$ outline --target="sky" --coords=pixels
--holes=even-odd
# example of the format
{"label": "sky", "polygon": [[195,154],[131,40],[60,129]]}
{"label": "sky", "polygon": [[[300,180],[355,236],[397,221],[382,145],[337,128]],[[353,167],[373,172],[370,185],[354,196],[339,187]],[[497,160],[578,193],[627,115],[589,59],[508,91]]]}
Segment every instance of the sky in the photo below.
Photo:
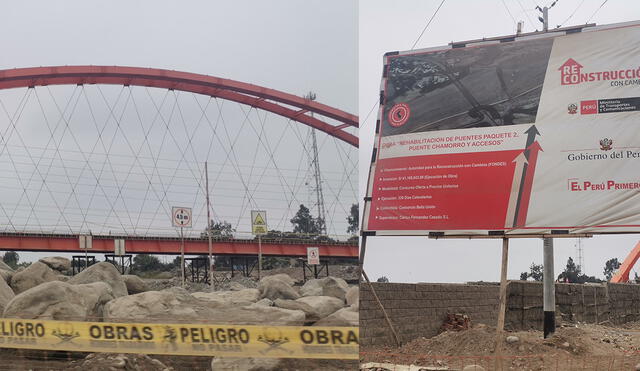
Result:
{"label": "sky", "polygon": [[[425,237],[374,237],[367,240],[365,270],[372,280],[385,275],[393,282],[444,282],[499,281],[502,240],[431,240]],[[368,175],[382,68],[382,57],[385,52],[410,49],[442,0],[409,0],[394,2],[379,0],[360,1],[359,14],[359,108],[361,120],[360,137],[360,191],[363,198]],[[446,45],[451,42],[514,34],[517,21],[524,21],[524,32],[541,30],[536,6],[550,5],[551,1],[525,0],[446,0],[418,43],[416,49]],[[603,0],[559,0],[549,12],[550,29],[558,25],[568,26],[589,23],[606,24],[630,21],[640,19],[640,2],[611,0],[601,7]],[[584,273],[602,278],[605,261],[614,257],[622,261],[640,239],[638,235],[612,235],[583,239]],[[528,271],[531,263],[542,264],[542,241],[538,239],[514,239],[510,242],[508,273],[508,279],[518,279],[521,272]],[[576,258],[576,238],[554,240],[554,263],[556,275],[563,270],[569,257]]]}
{"label": "sky", "polygon": [[[196,234],[206,226],[202,187],[202,158],[209,159],[214,218],[229,221],[240,231],[249,231],[249,210],[255,208],[267,210],[269,227],[290,230],[289,220],[302,202],[314,209],[305,147],[310,143],[307,127],[233,103],[211,102],[208,97],[148,89],[88,86],[39,88],[29,96],[18,125],[23,141],[14,135],[8,142],[23,163],[16,168],[0,154],[0,168],[4,174],[21,173],[27,181],[28,194],[39,209],[35,213],[45,220],[39,226],[29,214],[30,203],[21,198],[23,184],[10,175],[0,179],[0,204],[9,208],[20,199],[15,218],[33,230],[70,227],[107,233],[136,225],[136,208],[145,211],[153,233],[175,234],[164,211],[169,206],[193,205],[198,216]],[[216,76],[246,82],[301,96],[310,91],[316,92],[317,101],[357,115],[357,41],[358,33],[357,2],[340,0],[216,1],[68,1],[61,2],[39,1],[4,2],[0,14],[0,69],[60,65],[111,65],[161,68]],[[328,217],[332,222],[329,233],[345,235],[349,206],[357,201],[357,149],[321,133],[317,135]],[[164,183],[171,179],[172,168],[180,168],[163,206],[140,204],[146,180],[142,174],[150,169],[149,162],[134,162],[132,153],[140,148],[142,156],[164,158]],[[20,103],[27,89],[0,91],[0,100],[10,114],[0,111],[0,129],[9,129],[9,116],[20,111]],[[118,178],[129,196],[118,198],[114,192],[91,204],[87,203],[99,169],[104,169],[103,185],[110,182],[116,192]],[[136,122],[138,112],[132,108],[134,99],[139,103],[144,128],[150,128],[158,110],[168,126],[173,126],[174,141],[161,138],[167,132],[153,127],[148,142]],[[111,161],[105,168],[106,157],[90,152],[91,144],[98,143],[97,153],[112,147],[96,138],[101,123],[105,122],[105,137],[114,138]],[[51,160],[51,172],[44,190],[29,155]],[[203,112],[210,116],[209,125],[217,124],[222,113],[225,130],[215,142],[209,135]],[[238,168],[256,199],[250,202],[236,173]],[[68,205],[65,211],[73,221],[64,224],[54,204]],[[67,123],[69,131],[63,131],[64,124],[51,135],[44,124]],[[93,224],[74,225],[73,220],[84,220],[83,207],[93,220]],[[69,102],[79,102],[76,111],[55,112]],[[78,181],[78,199],[70,195],[69,185]],[[173,102],[184,109],[182,123],[172,106]],[[0,230],[7,226],[7,212],[0,221]],[[194,144],[188,151],[180,147],[192,139]],[[52,137],[60,146],[44,147]],[[20,148],[24,142],[33,147],[29,153]],[[128,139],[117,127],[125,124]],[[122,227],[118,213],[126,215]],[[88,124],[97,116],[95,129]],[[226,158],[232,145],[235,153]],[[101,93],[109,104],[102,104]],[[81,169],[88,164],[92,171]],[[35,147],[49,148],[39,152]]]}

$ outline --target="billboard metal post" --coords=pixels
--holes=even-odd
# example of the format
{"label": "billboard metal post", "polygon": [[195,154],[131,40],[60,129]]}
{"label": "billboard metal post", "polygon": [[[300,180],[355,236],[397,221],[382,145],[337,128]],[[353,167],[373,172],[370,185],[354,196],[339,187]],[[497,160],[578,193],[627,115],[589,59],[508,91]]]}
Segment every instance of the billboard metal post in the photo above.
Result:
{"label": "billboard metal post", "polygon": [[552,238],[543,238],[543,268],[544,272],[543,279],[543,299],[544,321],[543,329],[544,333],[544,339],[555,332],[555,295],[554,272],[554,263],[553,240]]}

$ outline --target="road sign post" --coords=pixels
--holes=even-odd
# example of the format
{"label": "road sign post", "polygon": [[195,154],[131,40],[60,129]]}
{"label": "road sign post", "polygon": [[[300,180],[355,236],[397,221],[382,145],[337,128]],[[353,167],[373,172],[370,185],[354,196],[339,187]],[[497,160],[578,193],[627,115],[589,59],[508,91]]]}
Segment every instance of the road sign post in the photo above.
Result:
{"label": "road sign post", "polygon": [[174,227],[180,227],[180,234],[181,246],[180,250],[181,254],[181,266],[182,286],[184,286],[185,280],[184,250],[184,239],[183,228],[192,228],[192,209],[184,207],[172,207],[172,223]]}
{"label": "road sign post", "polygon": [[80,235],[79,238],[79,247],[85,251],[85,269],[89,268],[88,267],[88,249],[92,249],[92,236],[90,235]]}
{"label": "road sign post", "polygon": [[262,254],[261,235],[268,232],[266,215],[266,211],[262,210],[251,210],[252,229],[252,233],[258,236],[258,279],[261,279],[262,267]]}

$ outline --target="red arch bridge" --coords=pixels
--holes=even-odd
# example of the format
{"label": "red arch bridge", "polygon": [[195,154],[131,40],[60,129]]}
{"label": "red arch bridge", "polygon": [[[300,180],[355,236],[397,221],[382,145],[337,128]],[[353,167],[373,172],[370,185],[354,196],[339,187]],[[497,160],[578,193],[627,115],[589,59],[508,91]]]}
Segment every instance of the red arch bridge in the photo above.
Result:
{"label": "red arch bridge", "polygon": [[[212,76],[161,69],[111,66],[58,66],[0,70],[0,90],[13,94],[17,103],[13,110],[0,95],[0,174],[0,191],[6,195],[0,202],[0,250],[114,254],[116,243],[124,244],[127,254],[180,254],[181,238],[165,235],[172,205],[194,206],[194,228],[184,239],[185,254],[196,255],[208,253],[208,241],[201,233],[210,222],[230,220],[229,227],[247,229],[246,214],[252,209],[281,210],[271,214],[270,228],[285,231],[299,204],[306,203],[313,213],[322,212],[326,232],[344,233],[348,208],[357,201],[357,161],[348,157],[348,151],[358,151],[358,117],[336,108],[302,97],[265,87]],[[321,257],[356,260],[358,256],[357,241],[325,238],[321,240],[282,238],[263,238],[262,253],[266,256],[306,257],[308,247],[318,247]],[[335,143],[336,148],[321,149],[321,153],[339,156],[335,163],[325,164],[335,174],[314,181],[308,179],[308,169],[318,165],[318,154],[309,154],[310,141],[299,131],[306,127],[326,134],[323,143]],[[259,253],[256,238],[240,238],[235,234],[228,238],[213,238],[213,254],[219,256],[254,257]],[[213,203],[211,219],[204,201],[204,177],[201,171],[202,160],[221,159],[212,187]],[[295,140],[300,140],[302,155],[285,153],[283,159],[300,161],[290,175],[276,153],[279,147],[290,148]],[[225,120],[219,100],[240,105],[239,116],[223,134],[221,128]],[[287,122],[278,139],[269,140],[266,115],[272,115]],[[189,118],[178,93],[189,93],[209,101],[194,100],[194,117]],[[134,88],[147,92],[149,109],[155,111],[145,123],[145,112],[140,113],[142,103],[132,93]],[[66,86],[72,90],[65,105],[56,96],[53,86]],[[117,97],[111,100],[99,86],[121,86]],[[320,196],[315,196],[321,184],[329,194],[327,212]],[[174,94],[174,102],[165,96],[156,100],[148,89]],[[162,158],[167,152],[165,139],[178,148],[169,160]],[[98,103],[91,103],[86,87],[95,86]],[[313,198],[303,193],[308,184],[316,184]],[[248,147],[256,149],[244,165],[242,156]],[[133,130],[135,121],[140,121],[138,138],[129,138]],[[82,138],[83,131],[91,127],[89,121],[95,125],[94,134]],[[90,249],[82,249],[80,240],[91,239]],[[213,99],[217,105],[217,112],[206,111]],[[34,123],[41,111],[43,126],[37,128]],[[249,136],[257,138],[253,146],[243,143]],[[44,114],[48,103],[55,115]],[[209,147],[195,148],[200,139]],[[227,153],[212,154],[216,148],[223,148]],[[309,166],[300,165],[304,157],[309,157]],[[343,172],[335,171],[336,163],[342,163]],[[118,156],[124,156],[124,162],[117,163]],[[102,118],[98,104],[104,105]],[[219,211],[225,207],[236,212]],[[270,176],[278,181],[264,181]],[[237,178],[224,178],[225,173]],[[212,146],[214,136],[219,142]],[[235,197],[231,204],[224,203]]]}

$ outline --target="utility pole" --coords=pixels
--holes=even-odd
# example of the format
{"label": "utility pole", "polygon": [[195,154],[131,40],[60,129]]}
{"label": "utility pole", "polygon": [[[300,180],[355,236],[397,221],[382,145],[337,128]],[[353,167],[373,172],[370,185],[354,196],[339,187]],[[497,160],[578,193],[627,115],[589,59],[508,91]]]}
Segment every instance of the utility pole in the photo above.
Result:
{"label": "utility pole", "polygon": [[208,226],[207,230],[208,242],[208,249],[209,277],[210,285],[213,286],[213,271],[212,248],[211,224],[210,207],[209,187],[208,172],[208,165],[205,160],[205,178],[206,194],[207,220]]}
{"label": "utility pole", "polygon": [[542,23],[543,27],[543,32],[547,32],[548,30],[549,18],[548,13],[551,8],[555,6],[558,0],[556,0],[548,7],[544,6],[546,7],[541,8],[538,6],[536,6],[536,9],[541,12],[541,16],[538,17],[538,20]]}
{"label": "utility pole", "polygon": [[578,237],[576,245],[577,265],[579,270],[583,273],[584,273],[584,260],[582,243],[582,239]]}
{"label": "utility pole", "polygon": [[[318,210],[318,218],[321,222],[320,229],[321,234],[327,234],[326,223],[326,214],[322,186],[318,152],[316,134],[315,129],[311,128],[312,148],[312,156],[311,165],[313,169],[315,183],[316,199]],[[303,97],[311,101],[315,101],[317,95],[313,92],[310,92]],[[310,114],[313,118],[313,113]]]}

